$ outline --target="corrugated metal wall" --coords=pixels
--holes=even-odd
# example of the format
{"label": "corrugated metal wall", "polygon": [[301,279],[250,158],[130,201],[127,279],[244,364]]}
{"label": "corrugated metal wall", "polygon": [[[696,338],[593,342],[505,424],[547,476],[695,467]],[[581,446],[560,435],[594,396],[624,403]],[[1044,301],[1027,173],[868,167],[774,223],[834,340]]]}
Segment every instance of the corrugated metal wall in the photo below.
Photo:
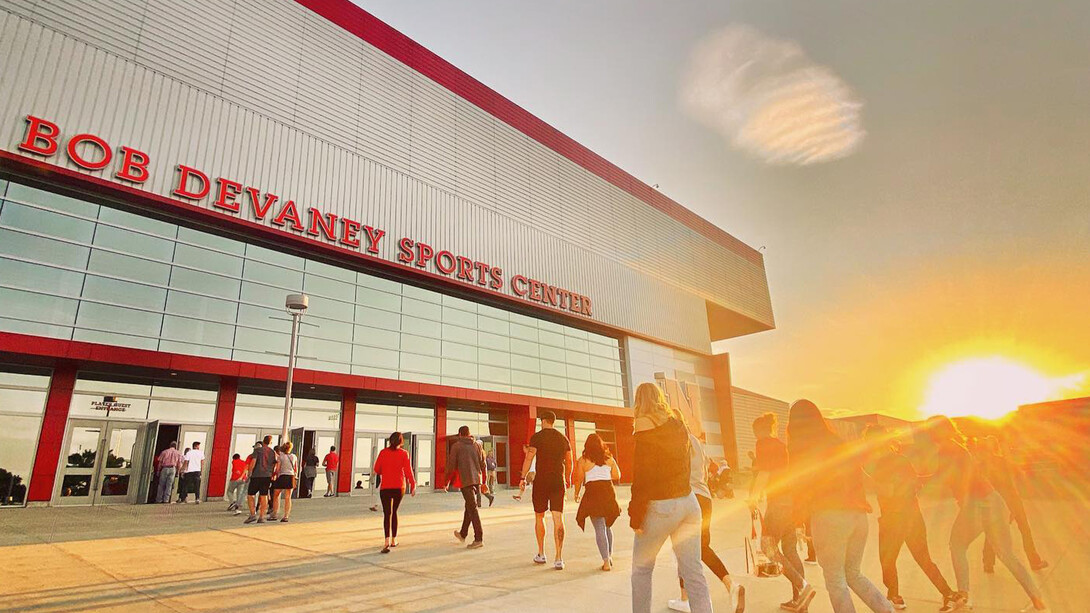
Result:
{"label": "corrugated metal wall", "polygon": [[0,77],[0,148],[13,150],[24,129],[23,117],[30,112],[57,122],[67,133],[86,129],[116,145],[128,144],[151,154],[153,175],[143,189],[169,195],[174,177],[170,166],[180,162],[310,205],[387,230],[382,258],[396,258],[396,240],[405,235],[504,268],[505,273],[532,276],[592,297],[597,320],[708,353],[711,348],[703,300],[711,300],[757,320],[772,323],[764,268],[717,244],[594,175],[380,51],[290,0],[200,1],[0,0],[0,55],[6,63]]}

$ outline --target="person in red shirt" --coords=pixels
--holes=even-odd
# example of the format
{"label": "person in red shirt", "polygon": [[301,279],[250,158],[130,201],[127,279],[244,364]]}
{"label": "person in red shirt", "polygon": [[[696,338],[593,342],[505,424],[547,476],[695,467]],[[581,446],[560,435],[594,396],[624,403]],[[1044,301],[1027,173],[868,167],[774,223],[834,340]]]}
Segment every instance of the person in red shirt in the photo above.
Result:
{"label": "person in red shirt", "polygon": [[389,437],[387,446],[379,452],[374,464],[372,472],[380,477],[380,500],[383,508],[384,546],[380,553],[389,553],[391,547],[397,547],[398,509],[406,489],[406,480],[408,484],[408,490],[411,496],[415,496],[416,484],[409,454],[403,448],[403,435],[399,432],[394,432]]}
{"label": "person in red shirt", "polygon": [[229,502],[228,511],[234,511],[235,516],[241,514],[241,504],[246,493],[246,461],[241,459],[240,454],[235,453],[231,462],[231,474],[230,479],[225,496],[225,499]]}
{"label": "person in red shirt", "polygon": [[327,491],[323,497],[332,497],[336,496],[336,479],[339,462],[339,458],[335,446],[331,446],[330,451],[323,460],[322,464],[325,468],[327,483]]}

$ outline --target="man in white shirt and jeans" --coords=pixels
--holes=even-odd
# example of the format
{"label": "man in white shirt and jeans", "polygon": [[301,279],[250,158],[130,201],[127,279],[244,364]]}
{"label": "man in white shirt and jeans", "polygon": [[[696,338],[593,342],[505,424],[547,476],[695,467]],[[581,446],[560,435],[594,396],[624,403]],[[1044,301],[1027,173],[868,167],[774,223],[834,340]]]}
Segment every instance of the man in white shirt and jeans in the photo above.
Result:
{"label": "man in white shirt and jeans", "polygon": [[183,504],[187,502],[188,493],[193,490],[196,504],[200,504],[200,493],[201,485],[200,483],[203,467],[205,457],[203,452],[200,448],[200,442],[196,441],[192,445],[191,449],[185,453],[183,473],[180,485],[180,497],[179,502]]}

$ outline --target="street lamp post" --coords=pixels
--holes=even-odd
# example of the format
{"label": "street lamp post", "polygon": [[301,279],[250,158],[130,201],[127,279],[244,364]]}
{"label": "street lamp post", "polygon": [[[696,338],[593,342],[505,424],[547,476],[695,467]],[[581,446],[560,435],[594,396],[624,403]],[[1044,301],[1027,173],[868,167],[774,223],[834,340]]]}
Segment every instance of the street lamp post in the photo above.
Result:
{"label": "street lamp post", "polygon": [[288,359],[285,402],[280,442],[282,444],[288,440],[288,436],[292,398],[292,390],[296,358],[298,331],[300,321],[308,307],[309,299],[306,294],[288,294],[285,305],[292,320],[290,343]]}

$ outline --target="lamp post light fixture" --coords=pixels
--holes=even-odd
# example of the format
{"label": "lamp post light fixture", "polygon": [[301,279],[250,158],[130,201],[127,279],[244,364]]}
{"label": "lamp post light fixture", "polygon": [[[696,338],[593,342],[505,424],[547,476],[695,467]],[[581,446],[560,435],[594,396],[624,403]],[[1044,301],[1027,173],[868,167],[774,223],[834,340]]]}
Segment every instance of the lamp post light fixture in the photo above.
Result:
{"label": "lamp post light fixture", "polygon": [[284,444],[288,439],[289,426],[292,401],[292,390],[297,348],[298,332],[300,321],[308,307],[309,299],[306,294],[289,294],[286,298],[285,307],[292,320],[288,361],[284,412],[280,442]]}

